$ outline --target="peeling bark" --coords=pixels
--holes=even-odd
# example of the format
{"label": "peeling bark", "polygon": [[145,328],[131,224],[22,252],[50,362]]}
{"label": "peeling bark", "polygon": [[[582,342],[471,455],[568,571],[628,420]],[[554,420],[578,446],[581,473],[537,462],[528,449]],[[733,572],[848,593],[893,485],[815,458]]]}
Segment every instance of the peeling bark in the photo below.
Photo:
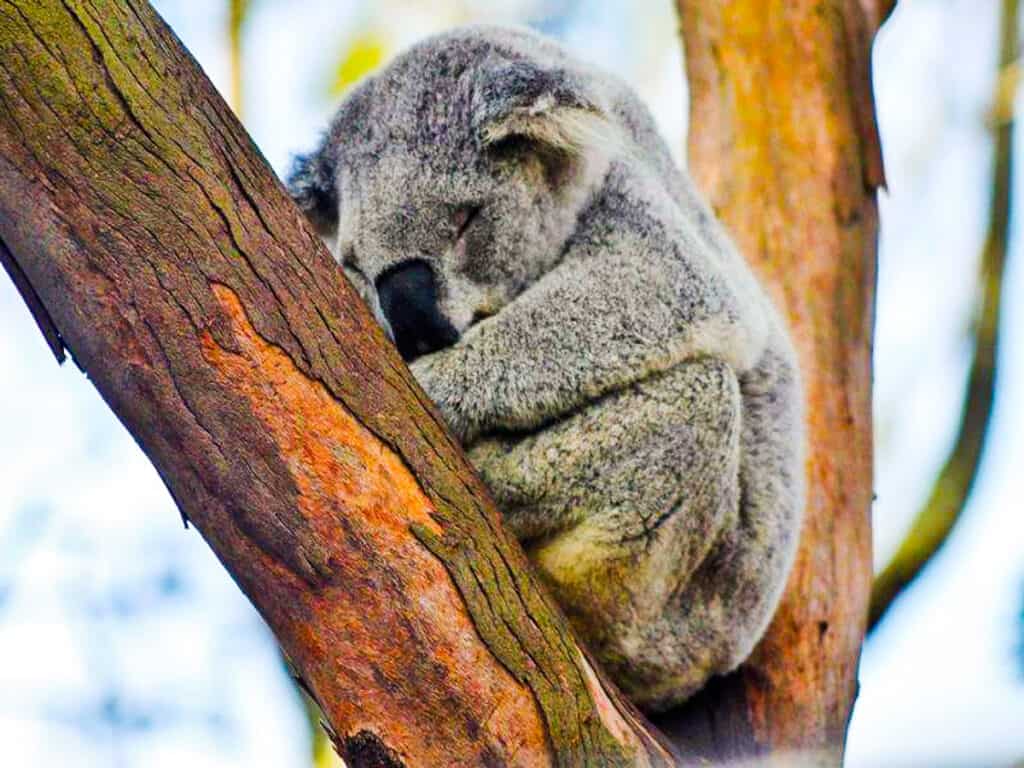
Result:
{"label": "peeling bark", "polygon": [[712,759],[767,753],[801,752],[808,759],[829,764],[841,763],[846,730],[857,688],[856,672],[864,631],[872,569],[870,514],[872,494],[871,352],[877,233],[876,189],[884,183],[870,84],[870,51],[874,33],[893,3],[869,0],[678,0],[691,94],[689,155],[695,178],[788,319],[801,360],[808,410],[808,498],[800,551],[783,601],[767,634],[752,657],[738,672],[715,682],[685,708],[657,721],[690,754]]}
{"label": "peeling bark", "polygon": [[430,404],[232,114],[173,34],[143,0],[0,0],[0,238],[10,249],[3,257],[55,351],[66,346],[155,465],[174,498],[272,628],[300,678],[324,711],[337,746],[357,765],[671,765],[671,754],[630,706],[600,679],[529,569],[518,544],[504,533],[492,502]]}

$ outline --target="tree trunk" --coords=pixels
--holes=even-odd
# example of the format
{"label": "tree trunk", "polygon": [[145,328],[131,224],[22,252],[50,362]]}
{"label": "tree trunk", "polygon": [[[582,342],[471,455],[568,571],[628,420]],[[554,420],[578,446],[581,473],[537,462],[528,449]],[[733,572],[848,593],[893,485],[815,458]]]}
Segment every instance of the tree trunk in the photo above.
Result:
{"label": "tree trunk", "polygon": [[10,252],[4,261],[56,352],[65,346],[151,459],[175,499],[271,627],[296,670],[325,713],[348,765],[669,765],[672,758],[636,714],[598,675],[530,571],[517,543],[504,534],[494,505],[435,412],[234,117],[179,42],[144,0],[0,0],[0,237]]}
{"label": "tree trunk", "polygon": [[870,512],[872,489],[871,352],[877,237],[876,191],[883,179],[870,80],[870,50],[874,34],[893,4],[881,0],[678,0],[690,88],[690,165],[695,178],[788,319],[799,352],[807,400],[808,494],[801,548],[782,603],[768,632],[753,656],[738,672],[713,684],[684,708],[659,723],[689,753],[713,759],[762,753],[802,752],[806,760],[841,763],[846,730],[857,688],[856,676],[872,576]]}

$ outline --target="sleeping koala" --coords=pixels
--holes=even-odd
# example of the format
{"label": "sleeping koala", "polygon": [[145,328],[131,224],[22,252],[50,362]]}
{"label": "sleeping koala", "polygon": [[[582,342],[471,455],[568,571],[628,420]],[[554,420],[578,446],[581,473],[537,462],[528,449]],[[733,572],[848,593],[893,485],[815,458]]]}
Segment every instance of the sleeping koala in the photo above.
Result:
{"label": "sleeping koala", "polygon": [[572,59],[554,43],[526,31],[476,26],[451,32],[421,43],[350,93],[317,150],[297,160],[289,188],[384,327],[492,490],[506,520],[578,632],[625,693],[647,710],[661,710],[687,699],[713,675],[731,671],[750,654],[774,612],[796,549],[803,503],[802,404],[795,357],[782,323],[737,250],[672,159],[640,100],[618,79]]}

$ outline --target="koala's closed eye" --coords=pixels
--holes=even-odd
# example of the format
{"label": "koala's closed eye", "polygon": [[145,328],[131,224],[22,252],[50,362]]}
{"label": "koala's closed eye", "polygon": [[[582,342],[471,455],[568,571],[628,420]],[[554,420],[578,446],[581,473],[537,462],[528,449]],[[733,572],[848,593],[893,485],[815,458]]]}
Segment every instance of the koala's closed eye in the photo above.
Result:
{"label": "koala's closed eye", "polygon": [[452,222],[455,233],[454,239],[457,240],[461,239],[480,214],[483,206],[472,204],[468,204],[457,208],[452,218]]}

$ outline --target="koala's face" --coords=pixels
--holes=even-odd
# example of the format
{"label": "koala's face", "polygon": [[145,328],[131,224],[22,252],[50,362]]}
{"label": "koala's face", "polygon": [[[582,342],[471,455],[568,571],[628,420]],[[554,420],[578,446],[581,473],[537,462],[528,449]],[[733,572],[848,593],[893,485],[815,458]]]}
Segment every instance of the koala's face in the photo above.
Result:
{"label": "koala's face", "polygon": [[407,360],[454,344],[469,326],[499,311],[556,264],[580,212],[608,165],[605,153],[585,145],[584,134],[597,119],[597,109],[569,87],[560,75],[525,62],[504,60],[491,48],[454,37],[433,41],[414,49],[359,89],[342,106],[323,147],[299,163],[290,181],[293,195],[331,245],[338,260]]}
{"label": "koala's face", "polygon": [[557,160],[533,158],[531,147],[509,145],[448,164],[399,145],[370,162],[341,163],[338,174],[339,198],[352,203],[341,206],[335,254],[392,336],[406,360],[453,344],[471,324],[495,313],[552,267],[576,219],[579,203],[567,181],[548,178]]}

